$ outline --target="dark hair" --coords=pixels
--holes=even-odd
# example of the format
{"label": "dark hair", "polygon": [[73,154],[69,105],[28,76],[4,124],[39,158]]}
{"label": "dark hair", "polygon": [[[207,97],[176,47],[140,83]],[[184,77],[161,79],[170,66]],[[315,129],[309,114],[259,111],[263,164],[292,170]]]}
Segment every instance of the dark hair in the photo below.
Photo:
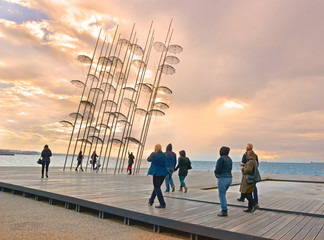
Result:
{"label": "dark hair", "polygon": [[48,148],[48,147],[47,143],[44,147],[44,148]]}

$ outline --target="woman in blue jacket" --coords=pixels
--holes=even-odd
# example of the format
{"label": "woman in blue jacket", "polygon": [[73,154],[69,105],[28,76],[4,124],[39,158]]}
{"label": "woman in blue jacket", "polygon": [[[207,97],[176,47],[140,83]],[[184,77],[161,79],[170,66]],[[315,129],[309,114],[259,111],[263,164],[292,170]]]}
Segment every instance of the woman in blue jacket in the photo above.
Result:
{"label": "woman in blue jacket", "polygon": [[228,209],[227,208],[226,193],[232,182],[232,173],[231,175],[232,167],[232,160],[228,155],[230,151],[229,147],[222,146],[220,150],[220,156],[222,156],[218,159],[214,173],[218,181],[218,189],[221,206],[222,211],[217,215],[220,216],[226,216],[228,215],[227,211]]}
{"label": "woman in blue jacket", "polygon": [[167,171],[167,159],[166,155],[162,152],[162,148],[160,144],[156,144],[155,147],[155,151],[148,157],[147,161],[152,163],[148,171],[148,175],[152,175],[153,177],[153,184],[154,188],[152,192],[151,196],[149,200],[149,205],[152,206],[154,202],[156,195],[158,199],[160,204],[160,205],[155,207],[158,208],[165,208],[166,204],[163,197],[161,189],[161,186],[168,172]]}

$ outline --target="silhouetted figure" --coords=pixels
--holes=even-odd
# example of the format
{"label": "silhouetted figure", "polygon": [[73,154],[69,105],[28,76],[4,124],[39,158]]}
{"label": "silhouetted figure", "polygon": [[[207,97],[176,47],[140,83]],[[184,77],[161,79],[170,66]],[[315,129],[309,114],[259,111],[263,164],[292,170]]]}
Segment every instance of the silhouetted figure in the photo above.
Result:
{"label": "silhouetted figure", "polygon": [[44,169],[46,166],[46,178],[48,178],[48,170],[50,162],[50,158],[52,155],[52,153],[48,146],[49,145],[45,145],[43,150],[41,154],[42,160],[42,173],[41,171],[42,175],[41,178],[44,178]]}
{"label": "silhouetted figure", "polygon": [[132,152],[130,153],[129,154],[129,158],[128,162],[127,173],[129,170],[129,175],[133,174],[132,173],[132,166],[134,162],[135,157],[134,156]]}
{"label": "silhouetted figure", "polygon": [[97,162],[97,160],[98,154],[97,156],[96,151],[93,151],[92,155],[91,156],[92,162],[92,166],[93,170],[95,170],[95,166]]}
{"label": "silhouetted figure", "polygon": [[75,171],[79,171],[78,170],[79,165],[82,172],[84,171],[82,167],[82,162],[84,157],[82,153],[82,151],[80,151],[78,155],[77,160],[78,161],[77,166],[75,170]]}

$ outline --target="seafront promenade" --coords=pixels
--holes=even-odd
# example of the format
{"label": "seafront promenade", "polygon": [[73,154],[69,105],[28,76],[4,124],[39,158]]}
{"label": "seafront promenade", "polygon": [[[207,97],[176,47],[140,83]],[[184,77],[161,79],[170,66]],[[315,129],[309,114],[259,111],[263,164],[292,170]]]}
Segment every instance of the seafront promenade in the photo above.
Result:
{"label": "seafront promenade", "polygon": [[[103,173],[67,171],[63,172],[61,168],[50,168],[49,179],[40,179],[40,167],[0,167],[0,187],[2,191],[6,191],[43,201],[47,201],[51,204],[63,204],[67,208],[71,208],[77,211],[96,211],[99,218],[108,218],[113,215],[122,217],[125,224],[131,224],[135,221],[151,224],[154,231],[163,233],[169,229],[173,229],[187,233],[191,239],[197,239],[201,236],[222,239],[324,239],[324,177],[297,175],[284,175],[262,174],[263,181],[258,184],[260,209],[251,214],[242,212],[248,204],[235,201],[239,196],[239,184],[241,177],[241,173],[234,173],[233,184],[228,191],[227,196],[229,207],[229,216],[224,218],[217,217],[220,207],[216,186],[217,181],[212,172],[205,172],[191,171],[186,182],[189,187],[188,193],[184,193],[177,190],[173,193],[164,193],[167,205],[166,209],[159,209],[146,205],[152,190],[152,178],[145,175],[145,169],[138,175],[134,175]],[[178,176],[174,174],[175,184],[179,186]]]}

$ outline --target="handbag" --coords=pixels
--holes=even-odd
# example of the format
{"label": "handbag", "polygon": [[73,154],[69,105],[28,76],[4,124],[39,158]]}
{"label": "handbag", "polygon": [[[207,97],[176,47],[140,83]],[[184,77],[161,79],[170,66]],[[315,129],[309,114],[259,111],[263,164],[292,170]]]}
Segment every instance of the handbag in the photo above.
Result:
{"label": "handbag", "polygon": [[192,169],[192,168],[191,164],[190,159],[187,164],[187,168],[188,170]]}
{"label": "handbag", "polygon": [[37,162],[38,164],[42,164],[42,159],[40,157]]}
{"label": "handbag", "polygon": [[257,166],[256,166],[253,162],[254,168],[251,174],[247,174],[246,177],[247,183],[249,184],[253,184],[257,182],[261,181],[261,177]]}

